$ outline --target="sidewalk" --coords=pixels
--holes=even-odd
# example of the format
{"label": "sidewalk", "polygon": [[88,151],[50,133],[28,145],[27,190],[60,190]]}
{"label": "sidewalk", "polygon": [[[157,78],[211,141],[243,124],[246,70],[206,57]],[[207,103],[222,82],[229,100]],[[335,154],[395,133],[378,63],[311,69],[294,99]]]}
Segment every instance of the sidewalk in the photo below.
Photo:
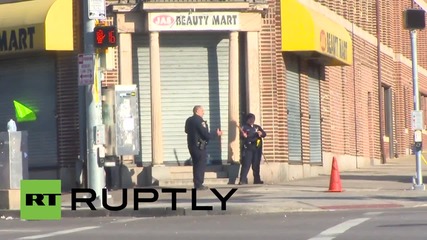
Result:
{"label": "sidewalk", "polygon": [[[197,206],[213,206],[213,211],[201,210],[191,210],[192,204],[192,193],[189,186],[186,193],[177,193],[177,210],[171,210],[171,193],[163,193],[158,187],[159,199],[153,203],[139,203],[139,210],[133,210],[133,189],[128,189],[128,204],[125,210],[117,211],[107,211],[103,208],[93,212],[87,208],[80,208],[71,212],[70,194],[62,195],[63,217],[121,216],[148,217],[155,217],[175,215],[242,214],[306,211],[324,211],[346,209],[359,209],[409,207],[416,207],[427,206],[427,191],[417,190],[412,190],[412,179],[416,171],[414,155],[403,159],[397,159],[383,165],[369,167],[352,171],[340,172],[343,192],[328,192],[330,176],[326,175],[287,182],[282,184],[270,185],[246,185],[208,186],[217,189],[224,197],[232,188],[239,188],[227,202],[225,211],[221,210],[221,203],[211,190],[197,191]],[[113,207],[122,204],[122,190],[110,192],[113,197],[107,200]],[[0,211],[0,215],[19,217],[19,211]],[[152,193],[140,193],[140,198],[152,198]],[[422,160],[422,168],[427,168]],[[427,173],[427,169],[423,174]]]}

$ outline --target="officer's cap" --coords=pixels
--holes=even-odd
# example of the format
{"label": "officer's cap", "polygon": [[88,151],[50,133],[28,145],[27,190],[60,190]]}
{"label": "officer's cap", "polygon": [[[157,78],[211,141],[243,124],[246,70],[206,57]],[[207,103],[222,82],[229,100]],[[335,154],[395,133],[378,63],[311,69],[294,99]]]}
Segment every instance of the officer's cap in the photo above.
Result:
{"label": "officer's cap", "polygon": [[255,115],[251,113],[249,113],[248,115],[247,113],[246,120],[247,121],[252,118],[255,118]]}

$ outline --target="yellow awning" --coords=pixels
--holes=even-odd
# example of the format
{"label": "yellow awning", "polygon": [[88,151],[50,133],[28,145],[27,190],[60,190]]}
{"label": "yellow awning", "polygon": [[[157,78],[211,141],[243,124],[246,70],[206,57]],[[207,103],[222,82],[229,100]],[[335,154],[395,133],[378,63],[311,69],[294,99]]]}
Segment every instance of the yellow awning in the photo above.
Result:
{"label": "yellow awning", "polygon": [[73,9],[72,0],[29,0],[19,2],[0,4],[0,55],[45,50],[49,50],[64,51],[73,50]]}
{"label": "yellow awning", "polygon": [[296,0],[281,0],[282,47],[282,51],[295,53],[311,59],[315,59],[321,62],[325,65],[352,65],[353,60],[352,40],[349,34],[345,28],[323,15],[304,6]]}

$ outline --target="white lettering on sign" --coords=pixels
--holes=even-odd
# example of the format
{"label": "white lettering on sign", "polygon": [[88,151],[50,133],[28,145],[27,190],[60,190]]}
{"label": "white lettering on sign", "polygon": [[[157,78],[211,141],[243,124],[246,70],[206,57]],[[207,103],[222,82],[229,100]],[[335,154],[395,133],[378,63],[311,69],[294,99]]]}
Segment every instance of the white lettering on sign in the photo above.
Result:
{"label": "white lettering on sign", "polygon": [[240,26],[239,17],[239,13],[231,12],[206,12],[202,13],[198,12],[194,12],[190,13],[149,13],[149,31],[180,31],[203,30],[216,30],[220,31],[227,30],[239,30]]}
{"label": "white lettering on sign", "polygon": [[78,85],[81,86],[89,85],[94,83],[94,58],[93,54],[79,54],[78,57]]}

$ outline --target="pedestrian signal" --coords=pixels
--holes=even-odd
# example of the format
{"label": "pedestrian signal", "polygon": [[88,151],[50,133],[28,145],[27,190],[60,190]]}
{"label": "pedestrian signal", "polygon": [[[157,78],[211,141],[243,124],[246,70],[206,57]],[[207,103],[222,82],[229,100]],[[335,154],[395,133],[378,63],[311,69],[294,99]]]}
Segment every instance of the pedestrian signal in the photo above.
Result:
{"label": "pedestrian signal", "polygon": [[95,48],[101,48],[116,47],[117,45],[117,30],[115,26],[96,26],[94,29],[94,34],[95,34],[94,38],[95,42],[94,44]]}

